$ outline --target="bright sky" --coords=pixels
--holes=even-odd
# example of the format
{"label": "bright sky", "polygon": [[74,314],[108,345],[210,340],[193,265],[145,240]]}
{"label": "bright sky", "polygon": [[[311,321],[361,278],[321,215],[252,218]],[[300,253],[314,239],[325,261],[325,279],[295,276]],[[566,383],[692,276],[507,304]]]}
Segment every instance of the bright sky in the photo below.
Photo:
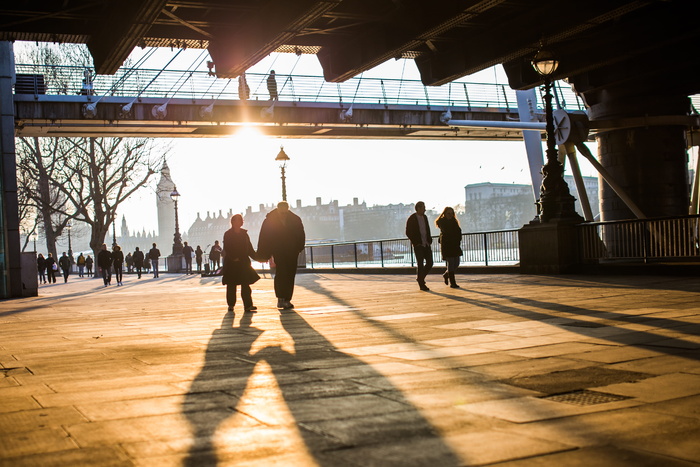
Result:
{"label": "bright sky", "polygon": [[[257,212],[259,204],[272,204],[281,200],[280,165],[274,160],[282,144],[290,159],[286,170],[288,199],[293,206],[299,198],[303,205],[315,204],[316,197],[321,197],[323,204],[337,199],[341,205],[350,204],[355,196],[369,205],[408,203],[423,199],[430,210],[464,203],[464,185],[482,182],[507,183],[530,183],[524,142],[479,142],[376,140],[335,140],[278,139],[245,134],[226,138],[183,138],[171,140],[172,151],[168,161],[172,177],[181,195],[178,203],[181,229],[187,230],[199,212],[205,217],[207,211],[242,212],[250,205]],[[155,195],[151,188],[133,197],[118,213],[120,220],[123,213],[131,230],[157,230]],[[271,68],[282,74],[323,75],[316,56],[304,55],[298,60],[294,54],[271,55],[249,70],[253,73],[267,73]],[[367,72],[366,76],[420,79],[413,60],[393,60]],[[471,76],[469,81],[508,83],[500,66]],[[187,69],[202,51],[188,49],[168,69]],[[165,49],[157,54],[157,61],[151,59],[145,67],[154,68],[165,65],[176,52]],[[595,175],[594,171],[586,161],[579,157],[583,175]],[[594,144],[588,144],[595,155],[597,149]]]}

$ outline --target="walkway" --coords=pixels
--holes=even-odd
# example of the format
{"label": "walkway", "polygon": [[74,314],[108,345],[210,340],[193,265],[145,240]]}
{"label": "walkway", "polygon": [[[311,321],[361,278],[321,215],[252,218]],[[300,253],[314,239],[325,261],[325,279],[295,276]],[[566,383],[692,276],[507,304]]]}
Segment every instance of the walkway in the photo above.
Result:
{"label": "walkway", "polygon": [[69,283],[41,287],[39,297],[0,302],[0,466],[70,465],[209,466],[455,466],[459,465],[556,466],[679,466],[700,464],[700,281],[695,277],[613,277],[489,275],[461,275],[462,290],[450,289],[431,275],[431,292],[419,292],[411,275],[301,274],[295,296],[296,312],[277,312],[269,276],[254,285],[257,314],[227,314],[219,278],[165,275],[159,279],[127,277],[123,287],[100,288],[101,280],[71,278]]}

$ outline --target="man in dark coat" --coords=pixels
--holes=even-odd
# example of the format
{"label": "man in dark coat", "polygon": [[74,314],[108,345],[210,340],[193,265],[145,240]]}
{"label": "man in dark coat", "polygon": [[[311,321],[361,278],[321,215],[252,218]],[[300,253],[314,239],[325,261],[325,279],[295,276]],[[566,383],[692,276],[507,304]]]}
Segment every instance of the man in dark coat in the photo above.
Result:
{"label": "man in dark coat", "polygon": [[182,252],[186,265],[186,274],[191,274],[192,272],[192,258],[194,251],[191,246],[188,245],[188,242],[184,242],[184,246]]}
{"label": "man in dark coat", "polygon": [[261,227],[258,244],[258,256],[263,260],[267,260],[273,257],[276,267],[274,282],[275,293],[278,299],[277,308],[288,309],[295,307],[291,302],[292,298],[299,254],[304,249],[305,241],[305,233],[302,221],[299,217],[290,211],[288,203],[283,201],[277,204],[277,208],[268,213]]}
{"label": "man in dark coat", "polygon": [[413,247],[416,259],[417,267],[417,280],[420,290],[426,291],[430,290],[425,283],[425,279],[433,265],[433,260],[431,247],[432,241],[429,222],[425,212],[425,203],[420,201],[415,204],[415,213],[410,216],[407,220],[406,227],[406,234],[410,241]]}
{"label": "man in dark coat", "polygon": [[150,260],[152,265],[154,274],[154,278],[159,278],[159,267],[158,262],[161,255],[160,251],[157,247],[156,243],[153,243],[151,249],[148,254]]}
{"label": "man in dark coat", "polygon": [[144,263],[144,255],[142,251],[140,251],[139,247],[135,247],[135,250],[132,256],[132,261],[138,275],[139,280],[141,278],[142,270]]}
{"label": "man in dark coat", "polygon": [[271,71],[267,79],[267,86],[270,98],[270,100],[276,101],[278,98],[278,94],[275,70],[271,70]]}
{"label": "man in dark coat", "polygon": [[104,283],[105,287],[111,284],[111,270],[113,259],[112,253],[107,249],[107,245],[103,243],[99,252],[97,256],[97,265],[101,270]]}
{"label": "man in dark coat", "polygon": [[67,255],[64,251],[62,255],[59,259],[59,265],[62,271],[64,279],[64,283],[67,283],[67,280],[70,273],[71,267],[72,266],[70,258]]}
{"label": "man in dark coat", "polygon": [[250,258],[256,255],[246,230],[241,228],[243,224],[243,218],[239,213],[231,217],[231,229],[225,232],[223,253],[224,258],[222,284],[226,285],[227,289],[226,297],[229,311],[233,311],[236,301],[236,293],[237,285],[241,285],[241,295],[245,312],[254,312],[258,309],[253,304],[250,284],[255,283],[259,278],[258,274],[252,268]]}

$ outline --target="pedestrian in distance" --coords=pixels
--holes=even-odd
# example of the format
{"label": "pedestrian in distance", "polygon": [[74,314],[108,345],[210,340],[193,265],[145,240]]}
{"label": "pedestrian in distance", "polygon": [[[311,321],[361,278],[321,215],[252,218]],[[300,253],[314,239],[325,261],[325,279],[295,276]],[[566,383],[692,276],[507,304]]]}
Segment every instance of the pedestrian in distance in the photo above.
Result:
{"label": "pedestrian in distance", "polygon": [[267,86],[270,98],[270,100],[276,101],[278,98],[278,94],[275,70],[271,70],[268,76],[267,81]]}
{"label": "pedestrian in distance", "polygon": [[196,247],[195,254],[195,258],[197,266],[197,272],[201,274],[201,270],[203,257],[203,251],[199,245]]}
{"label": "pedestrian in distance", "polygon": [[68,277],[70,273],[72,264],[71,265],[71,260],[69,256],[68,257],[65,251],[59,259],[59,265],[63,275],[64,283],[67,283]]}
{"label": "pedestrian in distance", "polygon": [[153,243],[151,248],[148,254],[151,264],[152,268],[153,268],[154,278],[159,278],[159,266],[158,264],[161,253],[157,247],[156,243]]}
{"label": "pedestrian in distance", "polygon": [[47,279],[49,284],[56,283],[56,277],[55,277],[58,267],[56,262],[52,255],[52,253],[48,253],[48,255],[45,260],[46,266]]}
{"label": "pedestrian in distance", "polygon": [[277,208],[269,212],[262,224],[258,242],[258,258],[263,261],[273,259],[276,265],[276,273],[274,279],[274,287],[277,300],[277,307],[281,309],[290,309],[295,307],[291,302],[293,294],[299,254],[304,249],[305,241],[305,233],[302,221],[298,216],[290,211],[288,203],[283,201],[277,204]]}
{"label": "pedestrian in distance", "polygon": [[142,251],[140,251],[139,247],[135,247],[135,250],[132,256],[133,260],[133,264],[138,276],[138,279],[140,279],[142,274],[142,269],[144,265],[144,255]]}
{"label": "pedestrian in distance", "polygon": [[93,265],[94,261],[92,257],[88,255],[85,260],[85,261],[86,272],[89,278],[93,275]]}
{"label": "pedestrian in distance", "polygon": [[251,265],[251,258],[255,258],[256,254],[250,241],[247,231],[241,228],[244,222],[242,215],[237,214],[231,217],[231,229],[225,232],[223,254],[224,258],[222,284],[226,285],[226,298],[228,306],[228,311],[233,311],[236,301],[237,286],[241,285],[241,296],[245,312],[254,312],[258,309],[253,303],[250,285],[256,282],[260,278]]}
{"label": "pedestrian in distance", "polygon": [[39,253],[37,257],[37,268],[39,277],[39,281],[40,285],[41,283],[45,284],[47,283],[46,276],[46,261],[43,255],[44,254]]}
{"label": "pedestrian in distance", "polygon": [[214,244],[210,250],[209,255],[209,259],[212,265],[212,274],[215,274],[221,266],[220,262],[221,258],[222,248],[218,240],[215,240]]}
{"label": "pedestrian in distance", "polygon": [[446,261],[446,271],[443,275],[444,282],[452,288],[459,288],[456,282],[455,275],[460,262],[460,257],[464,254],[461,248],[462,234],[459,222],[455,216],[454,208],[446,206],[435,222],[440,231],[439,241],[441,249],[442,258]]}
{"label": "pedestrian in distance", "polygon": [[133,271],[133,257],[131,253],[127,253],[127,254],[124,260],[126,266],[127,272],[128,273],[132,273]]}
{"label": "pedestrian in distance", "polygon": [[240,100],[247,100],[250,95],[250,88],[247,82],[245,73],[241,73],[238,80],[238,92]]}
{"label": "pedestrian in distance", "polygon": [[186,266],[186,274],[191,274],[192,272],[192,257],[194,253],[194,251],[191,246],[188,245],[188,242],[184,242],[183,251],[182,251],[184,258]]}
{"label": "pedestrian in distance", "polygon": [[407,219],[406,228],[406,234],[412,244],[417,264],[417,280],[420,290],[427,291],[431,290],[427,286],[425,280],[433,265],[433,260],[431,247],[432,239],[429,220],[425,214],[426,209],[424,201],[418,201],[415,205],[415,212]]}
{"label": "pedestrian in distance", "polygon": [[85,266],[86,264],[86,259],[82,252],[80,254],[76,262],[76,263],[78,267],[79,277],[84,277]]}
{"label": "pedestrian in distance", "polygon": [[122,250],[120,246],[115,244],[113,247],[112,255],[113,261],[113,266],[115,274],[115,278],[118,286],[123,285],[123,273],[124,255]]}
{"label": "pedestrian in distance", "polygon": [[107,245],[103,243],[99,252],[97,256],[97,266],[100,268],[105,288],[106,287],[111,284],[111,272],[113,260],[112,252],[107,249]]}

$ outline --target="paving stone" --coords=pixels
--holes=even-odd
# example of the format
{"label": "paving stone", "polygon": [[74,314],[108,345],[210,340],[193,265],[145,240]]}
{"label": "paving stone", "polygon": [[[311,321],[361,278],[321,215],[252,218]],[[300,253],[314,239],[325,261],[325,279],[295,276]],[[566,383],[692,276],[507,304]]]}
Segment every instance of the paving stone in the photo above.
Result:
{"label": "paving stone", "polygon": [[0,466],[5,467],[34,467],[38,466],[47,467],[59,467],[70,466],[74,467],[93,466],[99,465],[101,467],[131,467],[133,463],[122,449],[111,447],[102,447],[98,448],[76,449],[64,451],[45,453],[4,460],[0,459]]}
{"label": "paving stone", "polygon": [[676,373],[649,378],[632,383],[626,383],[603,386],[591,389],[633,397],[646,402],[656,402],[661,401],[694,395],[700,393],[700,375],[695,375]]}
{"label": "paving stone", "polygon": [[9,460],[10,465],[14,462],[13,458],[30,455],[38,453],[51,453],[76,448],[75,444],[61,428],[42,428],[26,432],[3,434],[0,438],[0,455],[3,460]]}
{"label": "paving stone", "polygon": [[684,461],[675,458],[611,446],[597,446],[567,451],[531,458],[506,462],[498,465],[501,467],[546,467],[555,466],[578,467],[656,467],[660,466],[669,467],[690,467],[698,464]]}
{"label": "paving stone", "polygon": [[588,367],[574,370],[557,371],[546,374],[503,380],[504,383],[548,394],[555,394],[593,387],[597,387],[624,382],[634,382],[651,377],[646,374],[635,372],[596,367]]}

